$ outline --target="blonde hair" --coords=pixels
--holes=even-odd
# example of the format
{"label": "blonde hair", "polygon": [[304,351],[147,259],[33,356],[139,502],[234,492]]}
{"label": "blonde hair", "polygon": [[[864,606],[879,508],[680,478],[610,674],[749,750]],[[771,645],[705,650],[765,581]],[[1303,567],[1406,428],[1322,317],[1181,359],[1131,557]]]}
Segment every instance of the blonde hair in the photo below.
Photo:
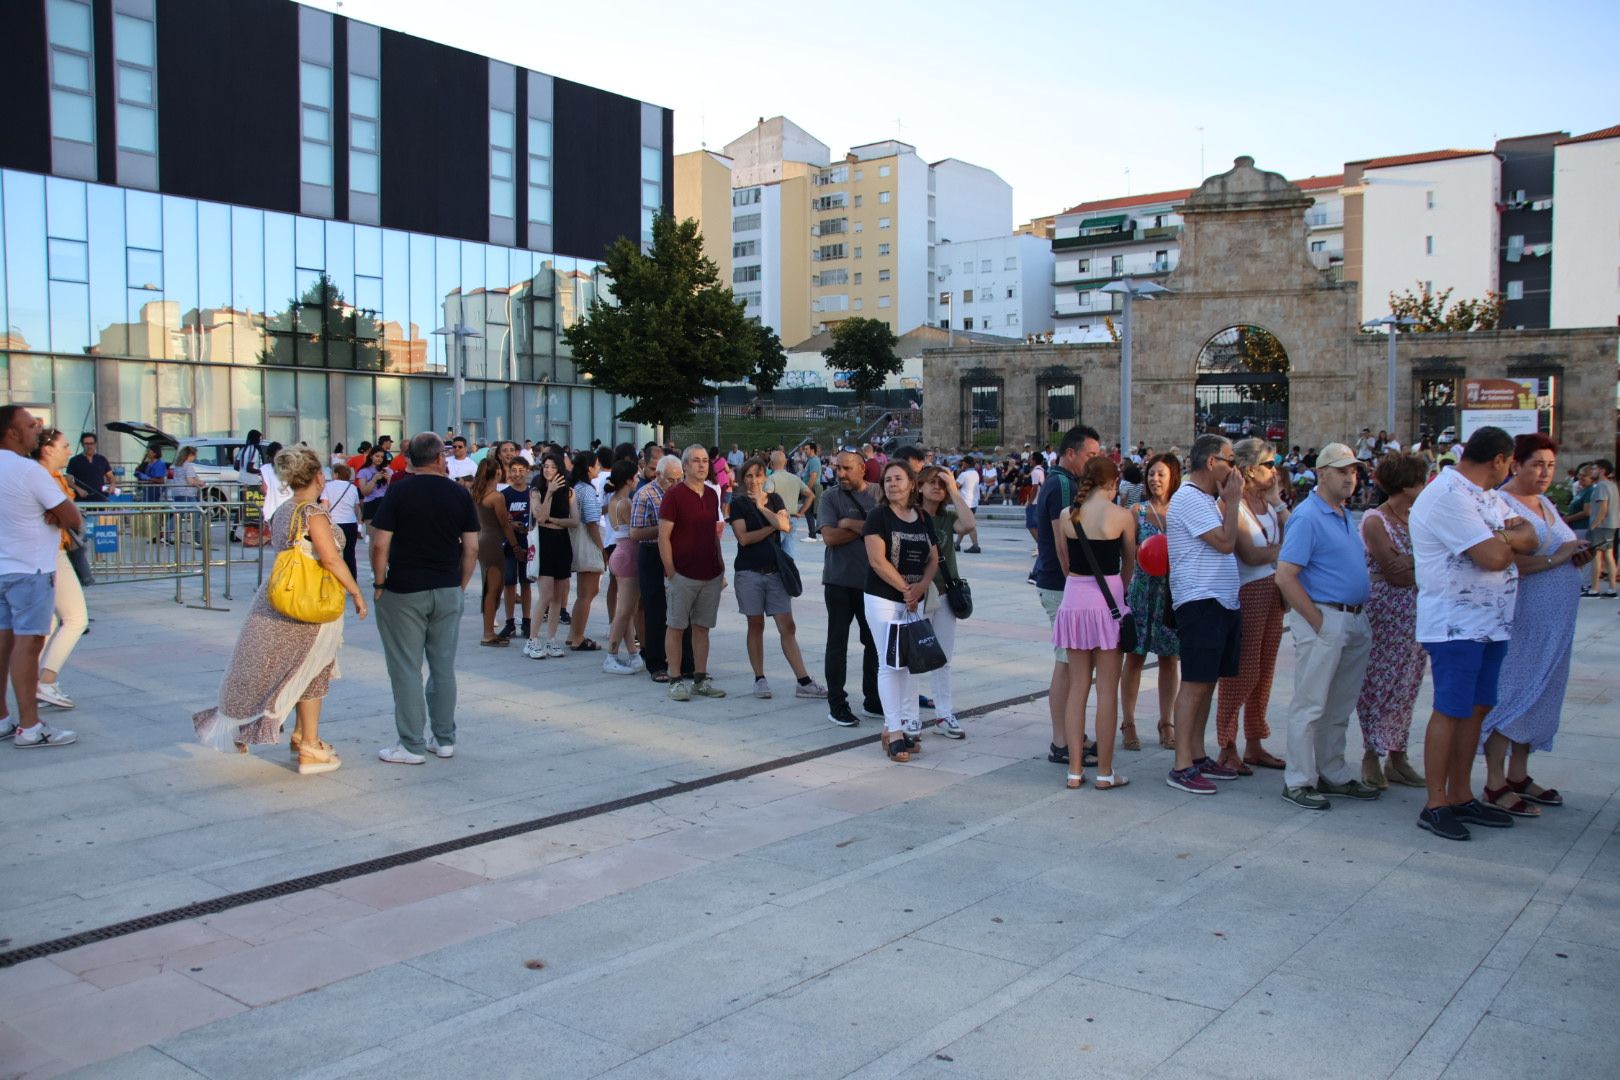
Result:
{"label": "blonde hair", "polygon": [[277,454],[273,462],[276,478],[293,492],[302,489],[323,475],[323,466],[318,456],[306,446],[301,445],[284,449]]}
{"label": "blonde hair", "polygon": [[1234,465],[1244,477],[1246,482],[1251,480],[1251,470],[1260,465],[1274,463],[1276,451],[1274,445],[1265,439],[1251,437],[1240,440],[1233,444]]}

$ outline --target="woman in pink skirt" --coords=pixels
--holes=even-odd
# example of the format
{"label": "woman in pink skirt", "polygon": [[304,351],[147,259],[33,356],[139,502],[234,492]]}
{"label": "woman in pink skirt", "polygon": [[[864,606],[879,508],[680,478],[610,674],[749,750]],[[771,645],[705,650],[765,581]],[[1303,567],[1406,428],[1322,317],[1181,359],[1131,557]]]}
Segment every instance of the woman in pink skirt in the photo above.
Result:
{"label": "woman in pink skirt", "polygon": [[[1098,573],[1121,616],[1127,615],[1126,588],[1135,569],[1135,521],[1132,513],[1114,504],[1119,482],[1119,468],[1109,458],[1100,456],[1086,462],[1070,512],[1060,519],[1061,537],[1055,548],[1065,575],[1065,592],[1054,621],[1053,644],[1067,650],[1071,691],[1066,704],[1065,725],[1068,746],[1083,746],[1085,707],[1094,674],[1098,693],[1096,724],[1098,763],[1094,787],[1102,791],[1127,785],[1127,778],[1114,774],[1112,761],[1118,724],[1118,689],[1122,660],[1118,624],[1096,578]],[[1066,786],[1077,789],[1085,778],[1071,763]]]}

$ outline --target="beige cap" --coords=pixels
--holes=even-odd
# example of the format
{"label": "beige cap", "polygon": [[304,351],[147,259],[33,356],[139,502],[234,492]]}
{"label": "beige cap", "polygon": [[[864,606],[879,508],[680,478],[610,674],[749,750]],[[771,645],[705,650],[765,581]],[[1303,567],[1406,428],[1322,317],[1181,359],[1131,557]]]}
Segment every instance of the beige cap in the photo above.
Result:
{"label": "beige cap", "polygon": [[1316,468],[1335,467],[1343,467],[1356,464],[1357,460],[1353,452],[1347,445],[1340,443],[1331,443],[1326,445],[1318,452]]}

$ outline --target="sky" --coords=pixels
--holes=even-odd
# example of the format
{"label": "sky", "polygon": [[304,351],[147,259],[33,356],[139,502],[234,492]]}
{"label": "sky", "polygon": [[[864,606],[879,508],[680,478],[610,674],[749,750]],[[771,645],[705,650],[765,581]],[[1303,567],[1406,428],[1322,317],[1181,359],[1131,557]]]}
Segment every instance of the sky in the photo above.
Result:
{"label": "sky", "polygon": [[1260,168],[1298,177],[1339,173],[1346,161],[1443,148],[1489,148],[1497,138],[1561,130],[1577,134],[1620,124],[1620,4],[1612,0],[1368,0],[1307,4],[1260,0],[1214,4],[1172,0],[1129,8],[1060,0],[1005,0],[807,4],[629,0],[570,4],[516,0],[300,0],[310,5],[675,109],[675,152],[721,148],[763,118],[784,114],[840,156],[851,146],[898,136],[927,160],[954,157],[993,169],[1013,187],[1017,223],[1094,199],[1190,187],[1248,153]]}

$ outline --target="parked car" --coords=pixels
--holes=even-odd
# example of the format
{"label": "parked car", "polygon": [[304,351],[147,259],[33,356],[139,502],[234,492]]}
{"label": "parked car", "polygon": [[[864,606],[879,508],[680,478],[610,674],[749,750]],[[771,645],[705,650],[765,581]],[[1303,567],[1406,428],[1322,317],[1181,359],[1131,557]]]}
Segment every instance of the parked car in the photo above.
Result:
{"label": "parked car", "polygon": [[197,455],[195,462],[199,477],[204,483],[202,498],[213,500],[227,500],[235,496],[235,491],[225,485],[236,485],[240,479],[235,463],[238,451],[245,445],[244,440],[235,438],[177,437],[147,423],[136,421],[112,421],[105,425],[109,431],[131,436],[148,448],[156,447],[171,466],[180,446],[195,447]]}
{"label": "parked car", "polygon": [[1221,432],[1228,436],[1239,436],[1243,434],[1245,423],[1253,423],[1248,418],[1235,416],[1223,419],[1220,423]]}
{"label": "parked car", "polygon": [[1266,425],[1265,437],[1269,442],[1278,443],[1286,439],[1287,435],[1287,425],[1279,421],[1273,421]]}

